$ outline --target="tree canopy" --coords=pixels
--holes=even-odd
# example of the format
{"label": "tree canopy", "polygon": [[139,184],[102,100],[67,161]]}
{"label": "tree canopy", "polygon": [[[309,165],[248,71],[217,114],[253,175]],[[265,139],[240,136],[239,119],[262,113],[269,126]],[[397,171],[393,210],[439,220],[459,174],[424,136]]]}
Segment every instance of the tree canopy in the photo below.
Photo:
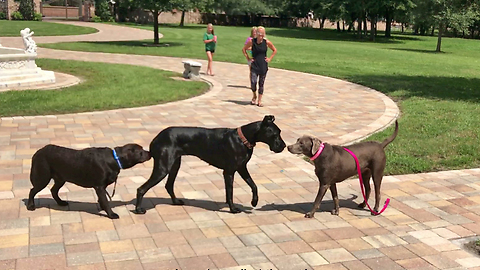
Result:
{"label": "tree canopy", "polygon": [[438,33],[438,39],[437,52],[441,47],[441,38],[447,29],[455,33],[472,37],[480,37],[480,14],[479,10],[480,0],[170,0],[135,0],[142,7],[151,11],[154,16],[156,32],[154,36],[158,37],[158,14],[175,9],[182,11],[182,20],[181,25],[183,25],[184,12],[192,10],[230,15],[271,15],[281,17],[295,17],[303,18],[313,11],[315,19],[320,19],[321,29],[326,19],[337,24],[337,29],[340,30],[340,23],[347,26],[349,31],[355,29],[361,39],[366,37],[369,29],[371,38],[374,39],[377,34],[376,28],[377,22],[382,21],[386,22],[385,37],[391,37],[391,26],[393,22],[401,24],[402,28],[411,27],[415,34],[424,35]]}

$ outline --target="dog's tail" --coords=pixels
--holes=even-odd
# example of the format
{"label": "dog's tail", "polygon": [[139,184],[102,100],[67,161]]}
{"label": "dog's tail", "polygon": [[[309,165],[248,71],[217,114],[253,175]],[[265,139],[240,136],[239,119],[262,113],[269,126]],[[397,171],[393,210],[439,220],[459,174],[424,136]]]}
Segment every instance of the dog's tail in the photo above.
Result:
{"label": "dog's tail", "polygon": [[396,137],[398,133],[398,122],[396,119],[395,124],[395,130],[393,134],[388,138],[384,140],[381,144],[383,148],[384,148],[393,141]]}

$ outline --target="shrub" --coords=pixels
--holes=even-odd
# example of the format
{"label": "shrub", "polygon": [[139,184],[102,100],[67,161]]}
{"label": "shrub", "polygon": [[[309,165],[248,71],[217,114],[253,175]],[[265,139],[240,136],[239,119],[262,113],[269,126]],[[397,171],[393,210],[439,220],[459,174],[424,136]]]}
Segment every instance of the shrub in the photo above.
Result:
{"label": "shrub", "polygon": [[111,21],[112,15],[110,11],[110,8],[108,3],[107,0],[96,0],[95,3],[95,16],[96,14],[99,18],[100,16],[101,21],[108,22],[106,21]]}
{"label": "shrub", "polygon": [[14,20],[24,20],[24,18],[22,14],[18,11],[14,11],[11,15],[11,19]]}
{"label": "shrub", "polygon": [[0,20],[6,20],[7,18],[6,13],[4,12],[0,12]]}
{"label": "shrub", "polygon": [[33,20],[35,15],[35,6],[33,0],[20,0],[20,2],[18,10],[21,14],[25,20]]}
{"label": "shrub", "polygon": [[102,22],[102,20],[100,19],[101,18],[95,15],[92,17],[92,21],[95,22]]}
{"label": "shrub", "polygon": [[40,13],[34,13],[34,19],[32,20],[37,21],[42,21],[42,14]]}

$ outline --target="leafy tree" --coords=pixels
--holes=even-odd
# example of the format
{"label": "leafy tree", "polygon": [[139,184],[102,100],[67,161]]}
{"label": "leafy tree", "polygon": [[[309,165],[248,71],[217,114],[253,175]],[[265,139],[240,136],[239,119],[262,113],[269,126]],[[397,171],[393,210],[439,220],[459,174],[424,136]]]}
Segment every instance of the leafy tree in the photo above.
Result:
{"label": "leafy tree", "polygon": [[213,11],[218,13],[223,12],[228,15],[273,15],[274,11],[271,6],[267,1],[259,0],[216,0],[218,1],[213,1],[209,3],[208,8]]}
{"label": "leafy tree", "polygon": [[[415,7],[412,12],[413,21],[415,34],[425,35],[428,29],[433,29],[435,25],[434,15],[434,11],[432,3],[432,0],[415,0]],[[432,34],[433,36],[433,31]]]}
{"label": "leafy tree", "polygon": [[438,26],[438,35],[436,51],[439,52],[441,51],[441,41],[442,36],[449,26],[450,27],[461,31],[468,30],[468,27],[474,23],[476,19],[480,16],[478,10],[478,6],[475,1],[463,0],[431,0],[434,13],[433,17],[436,22]]}
{"label": "leafy tree", "polygon": [[194,9],[201,11],[206,9],[209,3],[209,0],[173,0],[172,3],[174,7],[182,12],[180,24],[180,26],[184,26],[184,22],[185,14],[187,11],[196,10]]}
{"label": "leafy tree", "polygon": [[163,12],[172,11],[175,6],[175,2],[168,0],[138,0],[138,4],[143,8],[148,10],[152,13],[154,21],[154,44],[159,44],[159,24],[158,19],[159,15]]}
{"label": "leafy tree", "polygon": [[125,22],[130,12],[132,12],[136,9],[138,8],[138,1],[134,0],[115,0],[116,4],[117,12],[118,16],[118,20],[121,22]]}

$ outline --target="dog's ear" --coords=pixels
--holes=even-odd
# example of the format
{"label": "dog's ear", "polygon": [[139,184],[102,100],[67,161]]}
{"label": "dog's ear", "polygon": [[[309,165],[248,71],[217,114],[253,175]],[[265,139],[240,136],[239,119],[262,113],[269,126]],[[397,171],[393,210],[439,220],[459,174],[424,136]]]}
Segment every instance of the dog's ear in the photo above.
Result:
{"label": "dog's ear", "polygon": [[266,115],[263,120],[262,123],[262,124],[266,124],[273,123],[275,121],[275,117],[272,115]]}
{"label": "dog's ear", "polygon": [[322,142],[318,138],[312,137],[311,136],[312,145],[311,154],[314,155],[315,155],[318,150],[319,149]]}

